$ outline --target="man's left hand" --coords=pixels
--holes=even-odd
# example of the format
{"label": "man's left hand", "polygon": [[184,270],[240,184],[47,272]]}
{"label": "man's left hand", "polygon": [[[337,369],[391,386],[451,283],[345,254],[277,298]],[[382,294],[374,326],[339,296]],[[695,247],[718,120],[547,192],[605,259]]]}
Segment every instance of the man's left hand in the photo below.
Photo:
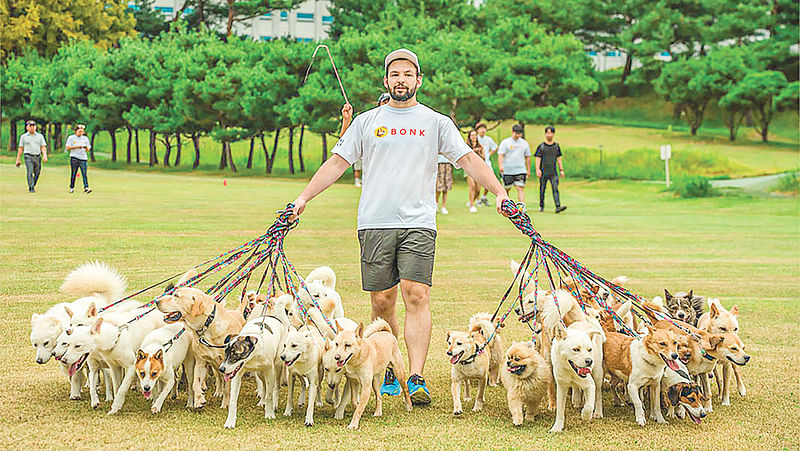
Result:
{"label": "man's left hand", "polygon": [[45,154],[43,154],[42,157],[42,162],[45,163],[48,161],[47,155]]}
{"label": "man's left hand", "polygon": [[509,200],[509,197],[505,194],[501,194],[503,195],[496,196],[496,204],[497,212],[502,215],[506,217],[508,217],[508,216],[502,209],[502,205],[505,200]]}
{"label": "man's left hand", "polygon": [[560,175],[562,178],[566,176],[565,175],[563,169],[560,171]]}

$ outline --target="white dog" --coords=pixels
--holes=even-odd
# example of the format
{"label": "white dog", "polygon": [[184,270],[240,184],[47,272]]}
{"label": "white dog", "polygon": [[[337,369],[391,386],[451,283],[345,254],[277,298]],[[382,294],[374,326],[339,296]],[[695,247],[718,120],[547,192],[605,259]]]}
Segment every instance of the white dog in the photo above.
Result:
{"label": "white dog", "polygon": [[[155,393],[156,397],[152,404],[151,410],[154,414],[160,412],[164,402],[176,384],[176,372],[182,364],[186,372],[187,381],[193,381],[194,358],[191,351],[192,343],[195,338],[194,332],[186,327],[181,323],[174,323],[152,331],[143,339],[142,344],[137,353],[135,366],[143,396],[149,400]],[[186,407],[193,407],[193,400],[192,383],[187,383],[188,391]]]}
{"label": "white dog", "polygon": [[322,356],[324,352],[324,346],[323,337],[317,332],[306,327],[302,329],[290,331],[283,344],[280,358],[288,370],[288,390],[287,401],[284,416],[291,416],[293,409],[293,390],[295,378],[300,378],[308,395],[305,422],[305,426],[314,426],[314,409],[319,399],[320,383],[323,374],[322,361]]}
{"label": "white dog", "polygon": [[270,316],[260,315],[252,316],[236,337],[228,342],[225,349],[225,358],[218,370],[223,373],[225,382],[230,382],[230,399],[227,418],[224,427],[228,429],[235,429],[238,409],[238,398],[244,373],[249,372],[260,373],[264,383],[265,411],[265,418],[274,419],[278,401],[282,370],[280,355],[281,346],[289,331],[290,325],[286,312],[286,306],[291,300],[291,295],[284,295],[270,301]]}
{"label": "white dog", "polygon": [[557,391],[557,401],[556,420],[549,432],[561,432],[564,427],[567,394],[570,387],[575,395],[579,389],[583,394],[584,405],[581,411],[581,418],[585,421],[590,420],[599,405],[599,415],[602,416],[602,405],[601,390],[603,377],[602,362],[602,344],[606,340],[599,324],[593,324],[587,321],[577,321],[566,328],[560,323],[555,326],[555,337],[550,348],[552,365]]}

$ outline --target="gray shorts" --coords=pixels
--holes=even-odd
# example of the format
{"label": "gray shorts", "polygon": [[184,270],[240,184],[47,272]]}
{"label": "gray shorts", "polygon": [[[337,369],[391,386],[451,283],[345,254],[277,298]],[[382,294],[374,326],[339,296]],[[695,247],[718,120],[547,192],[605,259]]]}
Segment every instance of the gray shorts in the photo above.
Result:
{"label": "gray shorts", "polygon": [[362,289],[366,291],[381,291],[397,285],[402,278],[431,286],[434,261],[436,230],[417,228],[415,229],[367,229],[358,231],[361,254]]}

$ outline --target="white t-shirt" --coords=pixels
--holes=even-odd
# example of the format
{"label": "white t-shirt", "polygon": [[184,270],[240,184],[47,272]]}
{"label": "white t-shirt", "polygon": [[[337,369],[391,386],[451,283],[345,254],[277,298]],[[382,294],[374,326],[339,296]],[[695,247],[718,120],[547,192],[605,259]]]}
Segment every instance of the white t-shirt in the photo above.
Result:
{"label": "white t-shirt", "polygon": [[408,108],[393,108],[387,104],[358,115],[332,151],[351,164],[362,157],[364,174],[358,212],[358,229],[419,228],[436,229],[436,212],[435,191],[438,157],[441,153],[452,164],[471,151],[463,139],[458,129],[451,119],[421,104]]}
{"label": "white t-shirt", "polygon": [[73,134],[68,137],[66,141],[65,147],[74,146],[86,146],[86,148],[81,148],[71,149],[69,156],[82,160],[88,160],[87,148],[91,148],[90,139],[85,135],[79,137],[79,136]]}
{"label": "white t-shirt", "polygon": [[510,137],[503,140],[500,144],[498,151],[498,155],[504,155],[503,164],[503,170],[505,175],[518,175],[527,173],[527,168],[525,162],[525,157],[531,157],[531,150],[529,144],[522,137],[516,140]]}
{"label": "white t-shirt", "polygon": [[492,138],[487,135],[481,137],[479,134],[477,138],[479,143],[480,143],[484,150],[484,154],[485,160],[491,168],[491,152],[498,148],[497,144],[493,140]]}

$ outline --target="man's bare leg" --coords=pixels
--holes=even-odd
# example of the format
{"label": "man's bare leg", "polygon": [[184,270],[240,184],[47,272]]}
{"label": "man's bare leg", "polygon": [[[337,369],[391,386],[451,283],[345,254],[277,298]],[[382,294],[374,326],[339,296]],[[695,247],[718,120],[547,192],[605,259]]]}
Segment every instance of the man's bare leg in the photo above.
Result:
{"label": "man's bare leg", "polygon": [[406,309],[404,329],[404,334],[409,360],[409,374],[415,374],[422,375],[430,344],[432,323],[429,303],[430,297],[430,286],[423,283],[402,279],[400,285]]}
{"label": "man's bare leg", "polygon": [[516,186],[516,189],[518,194],[519,202],[525,203],[524,196],[524,187]]}
{"label": "man's bare leg", "polygon": [[370,291],[371,305],[371,319],[374,320],[379,317],[385,320],[390,326],[394,335],[399,337],[399,327],[395,308],[396,304],[398,289],[397,285],[388,289],[380,291]]}

